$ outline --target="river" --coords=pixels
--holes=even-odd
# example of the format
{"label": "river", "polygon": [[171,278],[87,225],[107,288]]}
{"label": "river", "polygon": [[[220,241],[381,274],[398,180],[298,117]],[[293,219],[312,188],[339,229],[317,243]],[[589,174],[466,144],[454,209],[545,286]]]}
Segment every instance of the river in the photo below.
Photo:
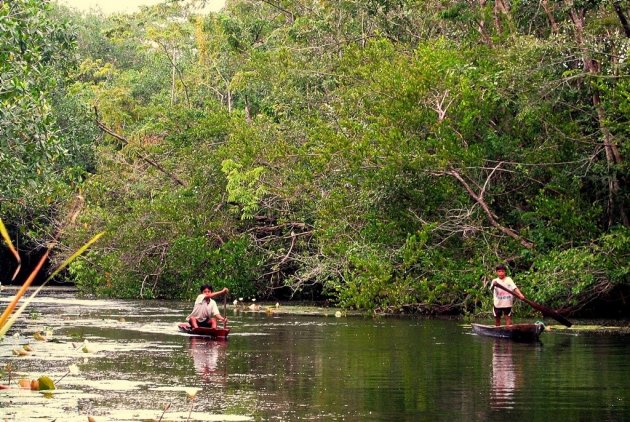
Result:
{"label": "river", "polygon": [[[66,292],[37,299],[0,345],[2,384],[7,384],[9,368],[13,379],[48,376],[57,382],[58,389],[50,395],[16,388],[0,391],[0,419],[12,421],[86,421],[89,414],[97,421],[293,421],[297,420],[344,421],[611,421],[630,421],[630,337],[625,335],[575,334],[569,331],[543,333],[540,344],[525,344],[476,336],[464,322],[448,320],[285,315],[228,311],[232,330],[227,341],[216,341],[180,334],[176,327],[190,309],[190,303],[104,300],[81,300]],[[26,356],[15,356],[12,352],[29,342],[32,351]],[[36,341],[33,332],[48,332],[48,341]],[[8,299],[5,291],[0,303],[4,305]],[[199,389],[191,400],[191,389]]]}

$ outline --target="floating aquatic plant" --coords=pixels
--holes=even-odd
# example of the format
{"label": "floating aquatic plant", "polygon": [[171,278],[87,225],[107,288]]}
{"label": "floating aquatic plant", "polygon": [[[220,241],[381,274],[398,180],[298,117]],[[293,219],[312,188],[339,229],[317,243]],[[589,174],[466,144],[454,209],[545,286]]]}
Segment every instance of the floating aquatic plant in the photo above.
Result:
{"label": "floating aquatic plant", "polygon": [[96,348],[86,339],[85,338],[83,345],[81,349],[83,353],[94,353],[96,352]]}
{"label": "floating aquatic plant", "polygon": [[17,383],[18,387],[24,389],[29,389],[35,391],[51,391],[56,389],[54,381],[50,377],[46,376],[41,376],[36,379],[30,379],[24,378],[20,379]]}
{"label": "floating aquatic plant", "polygon": [[65,373],[59,380],[55,382],[56,385],[60,385],[59,384],[66,376],[70,374],[77,375],[81,372],[80,371],[77,365],[73,364],[72,364],[68,366],[68,372]]}
{"label": "floating aquatic plant", "polygon": [[164,405],[162,414],[161,415],[158,421],[159,422],[161,422],[166,412],[167,412],[171,405],[171,403],[167,403],[169,404]]}
{"label": "floating aquatic plant", "polygon": [[9,363],[5,365],[4,368],[3,372],[7,374],[8,380],[7,384],[10,385],[11,383],[11,381],[14,370],[13,364]]}
{"label": "floating aquatic plant", "polygon": [[47,341],[47,340],[46,336],[42,335],[40,332],[36,332],[33,334],[33,338],[38,341]]}
{"label": "floating aquatic plant", "polygon": [[29,351],[28,351],[23,348],[14,348],[12,351],[13,355],[18,356],[26,356],[30,354]]}
{"label": "floating aquatic plant", "polygon": [[189,413],[187,420],[187,422],[190,421],[190,417],[192,413],[194,405],[194,401],[197,394],[201,389],[196,387],[193,387],[185,389],[187,396],[191,403]]}
{"label": "floating aquatic plant", "polygon": [[38,386],[38,390],[42,391],[43,390],[54,390],[56,389],[54,381],[49,377],[47,376],[42,376],[37,379]]}

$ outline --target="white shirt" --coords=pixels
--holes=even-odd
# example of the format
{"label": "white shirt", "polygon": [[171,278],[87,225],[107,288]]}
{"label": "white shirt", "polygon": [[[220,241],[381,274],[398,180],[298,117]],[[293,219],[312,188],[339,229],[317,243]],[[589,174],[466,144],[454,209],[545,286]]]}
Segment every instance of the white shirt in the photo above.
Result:
{"label": "white shirt", "polygon": [[200,294],[195,301],[195,305],[193,310],[187,318],[188,320],[192,317],[194,317],[199,321],[204,321],[217,315],[220,315],[217,304],[213,299],[209,299],[209,302],[204,301],[205,297],[203,294]]}
{"label": "white shirt", "polygon": [[513,295],[498,287],[495,287],[495,283],[498,283],[507,288],[514,291],[517,287],[513,281],[509,276],[502,279],[498,278],[493,279],[490,287],[493,287],[493,297],[494,307],[499,308],[508,308],[513,306]]}

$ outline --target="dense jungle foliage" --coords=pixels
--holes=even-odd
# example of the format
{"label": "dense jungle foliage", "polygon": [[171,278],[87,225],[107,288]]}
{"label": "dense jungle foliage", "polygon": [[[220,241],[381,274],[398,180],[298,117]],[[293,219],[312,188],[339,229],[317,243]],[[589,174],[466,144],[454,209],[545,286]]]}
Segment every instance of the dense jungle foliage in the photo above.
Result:
{"label": "dense jungle foliage", "polygon": [[108,234],[86,255],[73,263],[68,276],[83,292],[115,297],[192,298],[202,282],[229,287],[236,297],[325,298],[346,307],[379,311],[474,314],[491,308],[491,296],[486,287],[496,263],[507,263],[519,288],[532,299],[574,314],[608,302],[623,304],[630,289],[630,233],[628,164],[630,125],[630,1],[617,0],[229,0],[220,13],[201,14],[189,1],[168,1],[131,15],[82,14],[38,0],[0,1],[0,161],[6,183],[0,185],[0,212],[25,251],[43,245],[71,198],[80,193],[86,201],[77,225],[63,236],[68,252],[102,229]]}

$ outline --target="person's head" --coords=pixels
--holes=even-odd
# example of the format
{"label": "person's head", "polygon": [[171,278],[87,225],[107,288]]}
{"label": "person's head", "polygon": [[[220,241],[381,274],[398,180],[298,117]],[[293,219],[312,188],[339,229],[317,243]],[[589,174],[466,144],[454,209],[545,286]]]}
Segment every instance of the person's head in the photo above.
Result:
{"label": "person's head", "polygon": [[212,286],[208,284],[205,284],[201,286],[200,291],[203,294],[207,296],[211,294],[213,291]]}
{"label": "person's head", "polygon": [[501,279],[502,279],[506,276],[507,272],[507,269],[505,265],[501,264],[499,264],[495,268],[497,276]]}

